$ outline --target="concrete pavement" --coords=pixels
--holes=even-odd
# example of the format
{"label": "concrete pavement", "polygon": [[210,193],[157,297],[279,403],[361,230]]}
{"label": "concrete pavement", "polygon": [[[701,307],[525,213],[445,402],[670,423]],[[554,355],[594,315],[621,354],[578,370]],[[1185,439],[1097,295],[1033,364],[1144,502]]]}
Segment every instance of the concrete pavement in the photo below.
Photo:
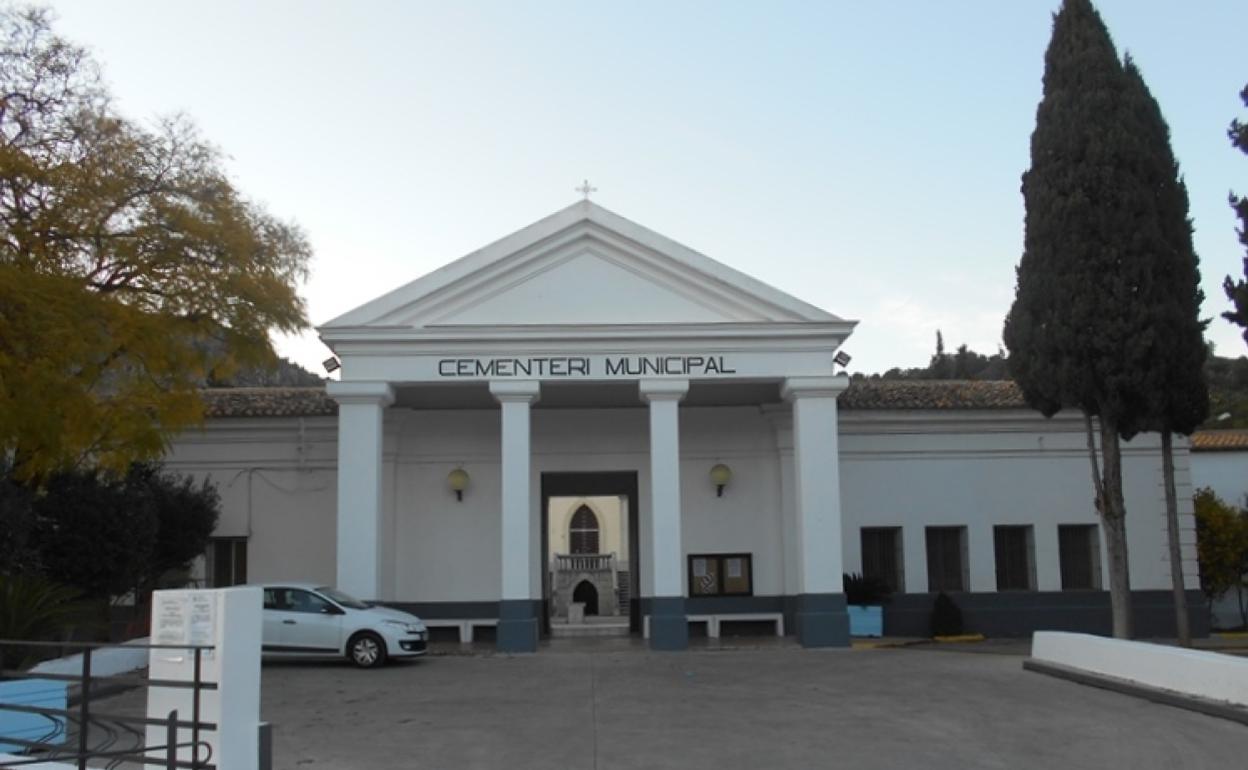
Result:
{"label": "concrete pavement", "polygon": [[264,668],[262,714],[275,725],[275,767],[284,770],[319,768],[504,768],[624,770],[631,768],[898,768],[1218,768],[1241,767],[1248,749],[1248,727],[1022,671],[1020,655],[951,654],[922,648],[809,651],[781,644],[754,649],[653,653],[636,647],[558,648],[527,656],[440,656],[366,672],[336,663],[272,663]]}

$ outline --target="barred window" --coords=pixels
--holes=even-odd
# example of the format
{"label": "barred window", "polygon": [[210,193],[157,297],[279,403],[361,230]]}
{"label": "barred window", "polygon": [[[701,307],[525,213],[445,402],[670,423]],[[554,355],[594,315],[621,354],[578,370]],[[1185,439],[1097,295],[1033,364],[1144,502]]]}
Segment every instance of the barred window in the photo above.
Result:
{"label": "barred window", "polygon": [[994,526],[994,548],[996,568],[997,591],[1022,591],[1035,590],[1034,565],[1034,540],[1031,526],[1010,526]]}
{"label": "barred window", "polygon": [[1098,530],[1097,525],[1058,525],[1059,551],[1062,590],[1099,590],[1101,586],[1101,575]]}
{"label": "barred window", "polygon": [[880,580],[889,587],[892,592],[897,593],[904,591],[902,532],[901,527],[868,527],[861,529],[861,552],[862,572],[863,578]]}
{"label": "barred window", "polygon": [[209,587],[218,588],[244,584],[247,582],[247,538],[233,538],[222,537],[209,539],[206,563],[208,571],[207,582]]}
{"label": "barred window", "polygon": [[926,527],[926,545],[929,591],[961,592],[967,590],[968,579],[966,553],[966,528],[958,526]]}

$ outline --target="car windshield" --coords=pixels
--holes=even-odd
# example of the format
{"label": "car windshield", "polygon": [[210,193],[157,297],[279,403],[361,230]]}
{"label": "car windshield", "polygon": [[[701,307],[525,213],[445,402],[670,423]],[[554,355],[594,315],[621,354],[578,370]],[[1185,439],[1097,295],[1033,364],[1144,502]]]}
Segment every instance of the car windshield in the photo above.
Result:
{"label": "car windshield", "polygon": [[316,589],[322,594],[340,605],[353,609],[368,609],[369,605],[345,593],[333,588],[327,587],[321,587]]}

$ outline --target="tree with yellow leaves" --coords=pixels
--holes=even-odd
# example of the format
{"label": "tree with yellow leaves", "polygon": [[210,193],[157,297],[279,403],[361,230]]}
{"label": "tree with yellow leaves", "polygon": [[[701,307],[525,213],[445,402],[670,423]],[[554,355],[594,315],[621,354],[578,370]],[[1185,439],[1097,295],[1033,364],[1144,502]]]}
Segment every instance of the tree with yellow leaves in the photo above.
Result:
{"label": "tree with yellow leaves", "polygon": [[1245,580],[1248,576],[1248,513],[1224,502],[1208,487],[1197,490],[1194,496],[1194,510],[1196,523],[1198,560],[1202,589],[1211,603],[1231,590],[1235,591],[1242,624],[1248,628],[1248,605],[1245,594],[1246,585]]}
{"label": "tree with yellow leaves", "polygon": [[55,35],[46,10],[0,7],[0,450],[18,479],[37,482],[53,470],[86,463],[121,470],[134,461],[159,456],[171,435],[202,418],[198,389],[207,380],[227,377],[237,366],[265,364],[274,358],[269,332],[293,332],[308,325],[296,285],[305,278],[311,249],[299,227],[280,221],[240,195],[224,173],[220,156],[183,117],[143,126],[117,114],[92,59],[79,47]]}

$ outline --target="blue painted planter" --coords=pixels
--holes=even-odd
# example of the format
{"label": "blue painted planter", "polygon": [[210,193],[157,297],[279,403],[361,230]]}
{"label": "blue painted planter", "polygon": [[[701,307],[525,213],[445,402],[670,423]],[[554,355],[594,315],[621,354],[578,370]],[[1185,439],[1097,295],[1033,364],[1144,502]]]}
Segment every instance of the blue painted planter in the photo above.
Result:
{"label": "blue painted planter", "polygon": [[4,709],[5,704],[63,709],[67,709],[67,682],[42,679],[25,679],[0,682],[0,752],[9,753],[22,751],[24,747],[5,743],[4,738],[16,738],[24,740],[44,742],[53,745],[63,744],[65,739],[65,722],[63,717],[54,717],[37,714],[15,712]]}
{"label": "blue painted planter", "polygon": [[883,619],[882,606],[865,606],[849,605],[847,608],[849,617],[850,635],[861,637],[881,637],[883,629]]}

